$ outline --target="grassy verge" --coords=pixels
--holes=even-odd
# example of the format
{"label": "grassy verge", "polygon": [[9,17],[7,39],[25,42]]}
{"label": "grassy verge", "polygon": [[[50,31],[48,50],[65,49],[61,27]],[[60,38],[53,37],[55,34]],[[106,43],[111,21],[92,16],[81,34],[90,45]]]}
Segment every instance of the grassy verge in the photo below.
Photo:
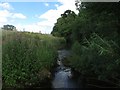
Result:
{"label": "grassy verge", "polygon": [[[36,85],[41,86],[41,83],[46,79],[50,79],[51,75],[50,70],[53,65],[54,65],[56,57],[57,57],[57,52],[56,52],[59,47],[64,40],[60,38],[56,38],[50,35],[46,35],[31,33],[19,32],[7,31],[3,31],[2,38],[2,66],[3,78],[2,76],[3,82],[3,88],[6,87],[18,87],[16,88],[23,87],[28,87]],[[62,42],[59,42],[60,41]]]}

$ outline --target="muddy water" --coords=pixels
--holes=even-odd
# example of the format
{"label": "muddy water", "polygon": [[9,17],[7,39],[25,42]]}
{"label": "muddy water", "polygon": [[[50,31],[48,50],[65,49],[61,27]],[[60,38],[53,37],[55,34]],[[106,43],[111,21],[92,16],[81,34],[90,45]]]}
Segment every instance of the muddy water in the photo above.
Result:
{"label": "muddy water", "polygon": [[55,70],[54,77],[52,81],[52,86],[53,90],[55,88],[79,88],[79,86],[77,82],[78,81],[73,80],[72,77],[72,72],[70,67],[65,67],[62,62],[64,59],[66,57],[70,55],[70,51],[66,50],[60,50],[58,51],[58,55],[57,64],[59,65]]}

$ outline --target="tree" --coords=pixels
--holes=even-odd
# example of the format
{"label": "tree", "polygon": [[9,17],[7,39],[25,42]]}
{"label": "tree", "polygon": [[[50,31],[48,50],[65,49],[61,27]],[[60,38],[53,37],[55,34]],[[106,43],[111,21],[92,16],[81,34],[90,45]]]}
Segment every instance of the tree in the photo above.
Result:
{"label": "tree", "polygon": [[57,24],[56,22],[54,28],[53,26],[53,31],[51,33],[52,35],[61,37],[65,37],[67,44],[70,45],[71,43],[71,38],[72,28],[73,22],[74,22],[77,15],[72,11],[70,10],[66,10],[62,15],[61,13],[61,17],[57,19]]}
{"label": "tree", "polygon": [[3,25],[3,28],[1,29],[6,30],[12,30],[10,31],[16,30],[16,27],[12,25]]}

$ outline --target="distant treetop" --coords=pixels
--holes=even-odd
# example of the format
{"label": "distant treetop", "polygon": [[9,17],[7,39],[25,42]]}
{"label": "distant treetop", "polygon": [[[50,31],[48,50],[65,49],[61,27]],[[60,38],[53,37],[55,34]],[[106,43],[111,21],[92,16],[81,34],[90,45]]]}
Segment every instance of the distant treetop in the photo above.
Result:
{"label": "distant treetop", "polygon": [[8,25],[3,25],[2,29],[5,30],[12,30],[10,31],[16,30],[16,27],[12,25],[10,25],[6,24]]}

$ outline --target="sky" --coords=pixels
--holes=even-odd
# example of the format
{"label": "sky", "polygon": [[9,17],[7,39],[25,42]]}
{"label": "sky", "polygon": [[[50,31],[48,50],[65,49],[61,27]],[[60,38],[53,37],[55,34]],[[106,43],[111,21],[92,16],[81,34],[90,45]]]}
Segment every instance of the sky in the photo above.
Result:
{"label": "sky", "polygon": [[40,32],[46,34],[50,34],[53,28],[53,27],[57,20],[60,16],[60,15],[64,13],[64,11],[69,10],[67,9],[74,11],[77,15],[78,11],[76,9],[75,4],[75,0],[56,0],[49,2],[48,0],[45,2],[46,1],[38,2],[0,2],[0,27],[2,27],[2,26],[7,24],[14,25],[17,29],[19,31],[23,31],[36,32]]}

